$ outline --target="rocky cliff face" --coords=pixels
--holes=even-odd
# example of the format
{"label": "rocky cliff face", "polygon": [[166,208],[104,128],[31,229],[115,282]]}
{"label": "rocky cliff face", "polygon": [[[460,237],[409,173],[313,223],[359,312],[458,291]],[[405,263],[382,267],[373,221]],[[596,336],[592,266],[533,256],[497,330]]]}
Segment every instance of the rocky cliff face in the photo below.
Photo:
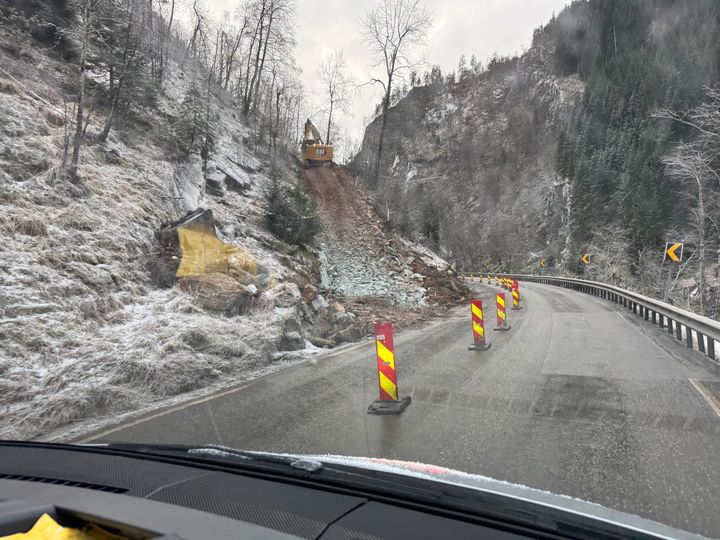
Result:
{"label": "rocky cliff face", "polygon": [[[555,141],[560,122],[571,113],[583,90],[583,83],[574,76],[559,76],[552,68],[553,45],[537,38],[534,47],[519,58],[494,63],[483,74],[450,84],[437,84],[414,88],[390,111],[376,194],[377,207],[400,229],[435,242],[453,259],[465,267],[516,270],[533,266],[539,258],[556,258],[563,248],[567,186],[554,172]],[[352,165],[374,186],[370,174],[375,158],[381,119],[377,118],[367,127],[361,150]]]}

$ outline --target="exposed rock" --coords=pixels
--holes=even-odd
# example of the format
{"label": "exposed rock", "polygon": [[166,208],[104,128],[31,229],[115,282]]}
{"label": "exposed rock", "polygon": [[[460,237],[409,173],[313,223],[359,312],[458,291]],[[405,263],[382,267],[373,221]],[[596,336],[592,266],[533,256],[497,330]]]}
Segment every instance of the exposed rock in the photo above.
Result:
{"label": "exposed rock", "polygon": [[280,341],[279,348],[283,351],[292,351],[301,350],[305,348],[305,342],[300,333],[296,332],[285,332]]}
{"label": "exposed rock", "polygon": [[241,167],[234,163],[231,159],[224,155],[220,154],[215,157],[215,165],[217,169],[225,174],[224,181],[227,188],[242,193],[247,192],[252,186],[252,182],[249,175]]}
{"label": "exposed rock", "polygon": [[229,158],[234,163],[246,171],[252,173],[257,173],[262,167],[261,162],[252,156],[242,151],[237,157]]}
{"label": "exposed rock", "polygon": [[312,307],[316,312],[320,312],[327,309],[329,307],[329,303],[326,301],[322,295],[318,295],[311,303]]}
{"label": "exposed rock", "polygon": [[315,346],[322,348],[332,348],[336,346],[336,343],[332,340],[327,339],[315,336],[312,336],[307,339]]}
{"label": "exposed rock", "polygon": [[187,277],[180,279],[179,288],[195,295],[198,305],[205,309],[224,313],[228,315],[233,315],[246,313],[252,305],[253,295],[249,289],[232,277],[225,274],[214,273],[201,276]]}
{"label": "exposed rock", "polygon": [[206,182],[206,190],[208,194],[220,197],[224,196],[226,192],[225,180],[226,174],[219,170],[214,170],[214,171],[207,173],[205,178]]}
{"label": "exposed rock", "polygon": [[295,283],[281,283],[271,289],[274,306],[279,307],[289,308],[295,306],[301,298],[300,291]]}
{"label": "exposed rock", "polygon": [[308,284],[303,287],[301,293],[303,302],[308,304],[314,301],[317,297],[317,289],[312,285]]}
{"label": "exposed rock", "polygon": [[359,340],[363,337],[363,333],[361,329],[357,327],[349,327],[334,334],[330,336],[331,340],[338,344],[345,342],[351,342]]}

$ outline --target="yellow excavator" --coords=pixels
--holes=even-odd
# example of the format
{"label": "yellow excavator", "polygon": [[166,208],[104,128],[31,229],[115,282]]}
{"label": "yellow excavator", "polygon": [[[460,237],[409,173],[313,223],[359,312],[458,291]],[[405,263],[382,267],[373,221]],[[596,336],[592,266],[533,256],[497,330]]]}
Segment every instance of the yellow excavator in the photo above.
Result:
{"label": "yellow excavator", "polygon": [[319,166],[330,166],[333,159],[333,146],[330,144],[324,144],[319,132],[309,118],[305,123],[304,136],[302,146],[303,156],[306,167]]}

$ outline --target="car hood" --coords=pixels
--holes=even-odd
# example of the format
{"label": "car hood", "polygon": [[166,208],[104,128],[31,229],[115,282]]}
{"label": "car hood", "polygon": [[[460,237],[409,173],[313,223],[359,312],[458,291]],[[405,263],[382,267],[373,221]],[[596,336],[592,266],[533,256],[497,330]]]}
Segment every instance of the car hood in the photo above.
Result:
{"label": "car hood", "polygon": [[518,484],[498,480],[485,476],[468,473],[435,465],[391,459],[332,455],[312,455],[284,454],[293,457],[319,461],[325,464],[340,465],[422,479],[435,482],[477,490],[543,506],[621,526],[627,529],[657,536],[658,538],[677,539],[700,539],[705,537],[667,526],[639,516],[608,508],[598,504],[565,495],[560,495]]}

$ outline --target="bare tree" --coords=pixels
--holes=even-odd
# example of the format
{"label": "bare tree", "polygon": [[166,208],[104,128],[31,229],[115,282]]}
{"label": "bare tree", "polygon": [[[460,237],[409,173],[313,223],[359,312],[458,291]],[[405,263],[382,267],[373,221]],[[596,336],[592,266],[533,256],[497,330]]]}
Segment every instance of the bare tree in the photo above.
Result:
{"label": "bare tree", "polygon": [[333,115],[337,107],[342,111],[346,111],[348,103],[349,92],[351,87],[350,83],[345,74],[345,61],[342,49],[329,53],[321,63],[319,67],[318,73],[324,87],[325,96],[328,106],[328,119],[326,139],[326,144],[331,144],[331,134]]}
{"label": "bare tree", "polygon": [[384,68],[384,79],[372,78],[371,81],[382,86],[384,93],[382,105],[382,120],[375,166],[372,181],[377,185],[388,113],[395,78],[401,76],[403,71],[411,70],[419,64],[410,59],[412,48],[425,42],[426,35],[432,24],[431,14],[420,4],[419,0],[382,0],[378,6],[366,14],[362,21],[362,31],[364,39],[376,59],[375,66]]}
{"label": "bare tree", "polygon": [[696,234],[699,270],[700,312],[704,316],[706,312],[705,283],[705,272],[706,248],[709,217],[717,219],[717,208],[708,207],[708,202],[715,199],[709,192],[708,185],[717,175],[712,166],[715,156],[703,151],[698,143],[681,143],[678,148],[677,152],[665,159],[669,174],[685,184],[692,186],[689,196],[691,202],[690,207],[690,219]]}
{"label": "bare tree", "polygon": [[251,38],[246,65],[245,87],[243,94],[243,114],[247,116],[250,112],[258,107],[258,100],[266,62],[282,58],[288,50],[295,42],[294,12],[295,6],[294,0],[254,0],[249,9],[251,13],[255,13],[254,30]]}
{"label": "bare tree", "polygon": [[706,98],[702,104],[686,112],[681,113],[664,109],[655,112],[655,117],[667,119],[692,127],[697,137],[691,142],[678,145],[677,151],[665,160],[669,173],[685,185],[691,186],[691,190],[687,195],[690,199],[690,219],[696,235],[699,271],[700,309],[701,314],[705,315],[707,310],[705,290],[706,252],[709,238],[716,239],[714,248],[718,250],[718,258],[720,262],[720,248],[717,244],[720,221],[720,174],[719,170],[720,140],[720,88],[706,88]]}
{"label": "bare tree", "polygon": [[128,84],[130,72],[138,67],[137,57],[139,49],[142,44],[146,26],[146,21],[152,18],[152,12],[145,10],[145,3],[141,0],[119,0],[112,4],[115,10],[115,19],[122,31],[122,42],[120,46],[120,54],[115,66],[115,61],[111,59],[111,68],[113,72],[117,69],[117,79],[113,93],[113,98],[110,111],[107,116],[103,129],[99,137],[100,142],[106,141],[112,126],[122,96]]}
{"label": "bare tree", "polygon": [[94,28],[96,11],[101,0],[78,0],[77,6],[79,22],[79,30],[80,52],[78,60],[77,81],[77,104],[75,112],[75,131],[73,141],[73,150],[70,163],[69,174],[71,179],[77,180],[77,168],[85,132],[85,80],[86,64],[92,35]]}

